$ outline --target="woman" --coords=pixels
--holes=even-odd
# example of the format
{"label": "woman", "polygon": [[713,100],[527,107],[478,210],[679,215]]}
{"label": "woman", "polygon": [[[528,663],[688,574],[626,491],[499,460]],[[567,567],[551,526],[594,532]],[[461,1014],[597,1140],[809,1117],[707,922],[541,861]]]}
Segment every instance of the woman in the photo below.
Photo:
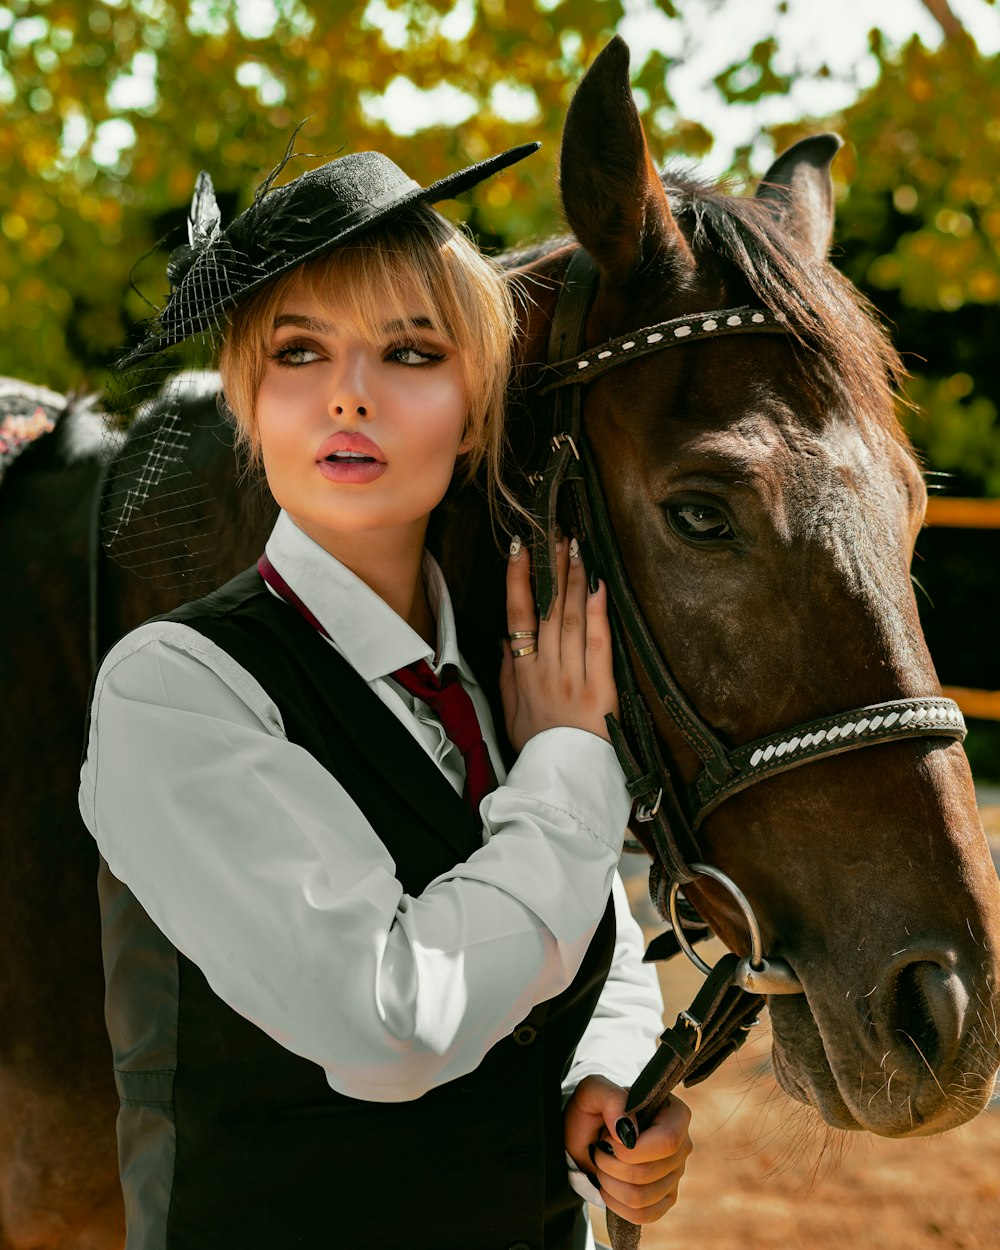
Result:
{"label": "woman", "polygon": [[281,512],[258,568],[127,636],[106,657],[95,684],[80,807],[100,850],[108,1018],[120,1096],[119,1151],[131,1250],[234,1247],[577,1247],[590,1244],[581,1193],[645,1223],[671,1206],[689,1149],[686,1108],[675,1100],[637,1140],[624,1095],[660,1032],[660,1003],[615,871],[630,802],[603,720],[616,707],[604,586],[591,593],[575,544],[561,540],[559,595],[549,621],[536,621],[527,549],[513,540],[508,571],[508,633],[499,680],[506,731],[517,758],[506,773],[488,696],[460,651],[446,585],[424,546],[427,522],[458,468],[472,474],[484,463],[497,490],[503,402],[515,318],[504,276],[429,206],[529,154],[530,144],[422,188],[378,152],[347,155],[274,190],[267,183],[251,208],[223,232],[205,174],[193,204],[191,245],[171,258],[172,295],[141,346],[121,363],[119,377],[150,376],[170,347],[222,325],[220,373],[241,441],[261,463]]}

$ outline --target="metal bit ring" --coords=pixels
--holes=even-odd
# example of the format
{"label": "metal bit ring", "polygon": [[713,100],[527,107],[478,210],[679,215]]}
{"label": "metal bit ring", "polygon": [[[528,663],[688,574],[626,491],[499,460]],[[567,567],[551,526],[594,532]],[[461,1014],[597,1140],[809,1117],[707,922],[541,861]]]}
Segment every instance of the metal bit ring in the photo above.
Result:
{"label": "metal bit ring", "polygon": [[[701,863],[692,863],[687,866],[693,874],[707,876],[715,880],[730,893],[743,913],[750,933],[751,943],[751,954],[741,959],[734,980],[746,991],[763,995],[791,995],[805,992],[797,974],[784,959],[765,957],[760,929],[755,915],[747,898],[732,879],[715,867]],[[707,975],[713,970],[694,950],[683,931],[678,909],[679,882],[671,885],[668,897],[668,908],[674,935],[679,947],[698,968]]]}

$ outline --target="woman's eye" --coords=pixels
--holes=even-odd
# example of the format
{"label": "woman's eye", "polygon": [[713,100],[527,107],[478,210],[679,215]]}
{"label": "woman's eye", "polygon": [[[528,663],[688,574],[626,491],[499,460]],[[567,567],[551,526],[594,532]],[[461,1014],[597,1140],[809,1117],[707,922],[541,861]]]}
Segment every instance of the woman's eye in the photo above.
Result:
{"label": "woman's eye", "polygon": [[321,355],[314,349],[305,345],[287,344],[275,349],[271,354],[271,359],[279,365],[296,366],[307,364],[319,359]]}
{"label": "woman's eye", "polygon": [[735,537],[731,525],[721,510],[708,504],[697,503],[669,504],[666,510],[671,527],[683,538],[696,541],[721,540],[729,540]]}
{"label": "woman's eye", "polygon": [[403,345],[392,348],[389,352],[387,358],[392,362],[410,366],[421,366],[445,359],[443,354],[409,345]]}

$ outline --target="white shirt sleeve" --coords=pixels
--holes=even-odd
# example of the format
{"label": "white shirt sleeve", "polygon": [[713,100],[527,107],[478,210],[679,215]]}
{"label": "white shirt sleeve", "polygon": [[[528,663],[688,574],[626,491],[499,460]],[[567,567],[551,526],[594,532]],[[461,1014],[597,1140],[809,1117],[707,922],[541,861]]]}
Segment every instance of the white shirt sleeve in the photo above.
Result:
{"label": "white shirt sleeve", "polygon": [[616,872],[612,890],[616,916],[616,943],[611,967],[594,1013],[577,1048],[573,1062],[563,1082],[563,1096],[567,1099],[586,1075],[600,1075],[628,1088],[652,1056],[663,1028],[663,1004],[655,964],[643,964],[645,945],[641,930],[631,913],[623,882]]}
{"label": "white shirt sleeve", "polygon": [[388,851],[345,790],[308,752],[286,740],[277,708],[250,674],[201,634],[175,622],[142,626],[112,649],[97,678],[80,797],[81,812],[112,872],[126,884],[169,940],[199,966],[218,996],[289,1049],[323,1066],[331,1087],[347,1095],[375,1101],[405,1101],[466,1073],[538,1003],[567,989],[580,966],[610,891],[630,803],[618,763],[608,742],[578,729],[549,730],[529,741],[504,784],[482,802],[486,844],[413,897],[403,893]]}
{"label": "white shirt sleeve", "polygon": [[[566,1102],[584,1077],[598,1074],[628,1089],[656,1051],[658,1037],[663,1031],[663,1005],[655,964],[643,964],[644,942],[642,932],[631,913],[623,883],[616,872],[612,891],[616,917],[616,943],[611,967],[594,1013],[576,1050],[574,1058],[561,1087]],[[603,1199],[567,1153],[570,1184],[580,1196],[597,1206],[603,1206]]]}

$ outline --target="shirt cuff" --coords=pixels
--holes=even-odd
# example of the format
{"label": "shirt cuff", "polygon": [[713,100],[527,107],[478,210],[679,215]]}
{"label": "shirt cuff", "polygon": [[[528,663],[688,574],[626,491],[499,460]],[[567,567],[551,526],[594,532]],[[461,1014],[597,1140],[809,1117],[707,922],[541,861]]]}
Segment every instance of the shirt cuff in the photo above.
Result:
{"label": "shirt cuff", "polygon": [[569,1183],[574,1192],[588,1203],[603,1209],[605,1205],[603,1198],[599,1190],[591,1181],[585,1173],[581,1171],[567,1151],[565,1152]]}
{"label": "shirt cuff", "polygon": [[560,727],[544,731],[529,739],[507,776],[506,786],[534,796],[569,813],[616,854],[620,852],[632,805],[620,764],[610,743],[597,735],[578,728]]}

